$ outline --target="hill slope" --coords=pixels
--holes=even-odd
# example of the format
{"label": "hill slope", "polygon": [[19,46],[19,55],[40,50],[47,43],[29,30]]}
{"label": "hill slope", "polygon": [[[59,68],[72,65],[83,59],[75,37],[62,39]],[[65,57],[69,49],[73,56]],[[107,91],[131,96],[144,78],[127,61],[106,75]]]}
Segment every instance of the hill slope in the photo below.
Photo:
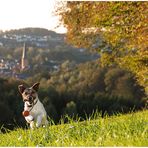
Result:
{"label": "hill slope", "polygon": [[111,117],[107,117],[103,119],[101,118],[97,115],[98,119],[94,120],[89,120],[81,122],[74,122],[71,120],[69,120],[69,124],[53,125],[46,128],[41,128],[31,131],[33,130],[28,130],[18,129],[9,133],[3,134],[0,135],[0,146],[148,146],[148,111],[141,111],[143,112],[134,113],[126,115],[120,115]]}

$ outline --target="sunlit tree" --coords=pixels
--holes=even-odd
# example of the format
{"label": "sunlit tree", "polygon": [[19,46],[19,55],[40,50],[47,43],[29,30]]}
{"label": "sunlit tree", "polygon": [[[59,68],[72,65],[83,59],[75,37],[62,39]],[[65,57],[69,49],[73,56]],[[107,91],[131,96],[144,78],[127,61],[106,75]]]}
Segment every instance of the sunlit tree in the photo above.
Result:
{"label": "sunlit tree", "polygon": [[125,2],[90,2],[67,2],[66,6],[65,8],[65,4],[57,9],[57,13],[61,16],[61,20],[67,29],[68,30],[67,35],[67,42],[79,47],[86,47],[92,50],[100,51],[101,56],[101,60],[102,66],[116,64],[129,70],[135,73],[140,83],[147,88],[148,84],[148,43],[148,26],[147,22],[148,18],[148,2],[129,2],[131,1]]}

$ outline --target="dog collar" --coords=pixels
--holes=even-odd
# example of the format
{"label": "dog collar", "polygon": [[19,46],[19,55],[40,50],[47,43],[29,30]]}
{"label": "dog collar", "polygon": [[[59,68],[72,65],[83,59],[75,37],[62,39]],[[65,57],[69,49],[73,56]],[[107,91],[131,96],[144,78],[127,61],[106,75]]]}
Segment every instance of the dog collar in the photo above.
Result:
{"label": "dog collar", "polygon": [[36,106],[36,104],[38,101],[38,100],[34,103],[33,104],[33,105],[27,105],[27,107],[31,107],[29,111],[30,112],[33,108],[35,104]]}
{"label": "dog collar", "polygon": [[32,107],[34,105],[28,105],[27,103],[27,107]]}

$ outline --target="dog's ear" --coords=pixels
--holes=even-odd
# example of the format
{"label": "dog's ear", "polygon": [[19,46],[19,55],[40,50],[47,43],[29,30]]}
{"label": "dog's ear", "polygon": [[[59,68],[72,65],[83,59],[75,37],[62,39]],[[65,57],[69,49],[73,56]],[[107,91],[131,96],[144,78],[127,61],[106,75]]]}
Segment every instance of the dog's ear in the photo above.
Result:
{"label": "dog's ear", "polygon": [[19,85],[18,88],[19,92],[22,94],[26,88],[25,88],[23,84],[21,85]]}
{"label": "dog's ear", "polygon": [[39,88],[39,84],[41,83],[36,83],[31,87],[36,91],[38,91]]}

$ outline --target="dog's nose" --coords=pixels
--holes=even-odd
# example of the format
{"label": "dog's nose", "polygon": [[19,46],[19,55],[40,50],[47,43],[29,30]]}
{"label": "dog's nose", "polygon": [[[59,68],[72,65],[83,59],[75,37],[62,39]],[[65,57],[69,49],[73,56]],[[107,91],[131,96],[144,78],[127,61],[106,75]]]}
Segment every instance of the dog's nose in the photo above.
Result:
{"label": "dog's nose", "polygon": [[31,96],[28,98],[30,102],[31,100],[32,102],[32,97]]}

